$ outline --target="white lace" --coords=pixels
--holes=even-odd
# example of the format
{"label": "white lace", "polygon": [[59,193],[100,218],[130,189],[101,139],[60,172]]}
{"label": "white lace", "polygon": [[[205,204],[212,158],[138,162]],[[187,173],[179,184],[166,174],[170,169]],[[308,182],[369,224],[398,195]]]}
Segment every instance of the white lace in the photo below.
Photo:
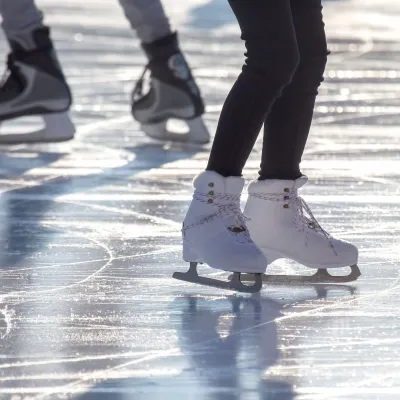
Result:
{"label": "white lace", "polygon": [[[274,194],[252,193],[248,195],[265,200],[277,202],[285,202],[291,207],[295,207],[296,211],[295,216],[293,220],[293,224],[297,230],[304,233],[306,244],[307,245],[308,241],[307,228],[311,229],[321,234],[325,237],[336,256],[337,252],[333,244],[331,235],[323,229],[314,215],[306,202],[298,193],[296,189],[293,189],[283,194]],[[282,199],[287,196],[287,200]]]}
{"label": "white lace", "polygon": [[[182,233],[192,228],[206,223],[220,217],[226,224],[228,232],[236,238],[240,243],[252,243],[246,224],[247,219],[243,214],[240,207],[240,194],[235,195],[219,193],[215,192],[211,198],[209,194],[194,192],[193,199],[207,204],[210,198],[214,201],[209,205],[215,207],[215,212],[204,218],[192,224],[182,227]],[[232,228],[242,228],[241,232],[234,232]]]}

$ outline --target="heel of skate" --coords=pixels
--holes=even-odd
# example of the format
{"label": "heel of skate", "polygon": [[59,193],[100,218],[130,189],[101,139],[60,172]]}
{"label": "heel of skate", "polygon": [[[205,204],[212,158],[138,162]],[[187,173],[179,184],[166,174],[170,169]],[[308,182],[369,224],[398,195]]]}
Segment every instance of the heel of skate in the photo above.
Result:
{"label": "heel of skate", "polygon": [[187,142],[197,144],[207,144],[210,139],[210,135],[201,116],[190,120],[179,120],[180,123],[184,123],[188,126],[184,133],[178,133],[177,131],[173,131],[168,128],[168,124],[169,120],[165,120],[157,123],[149,124],[142,124],[141,128],[145,134],[154,139],[163,141],[182,142]]}
{"label": "heel of skate", "polygon": [[183,240],[183,260],[190,263],[194,262],[200,264],[204,263],[204,261],[199,257],[198,253],[195,248],[191,243],[186,240]]}
{"label": "heel of skate", "polygon": [[254,284],[249,286],[242,283],[242,274],[238,272],[233,273],[230,279],[226,282],[215,279],[199,276],[197,270],[198,262],[190,262],[190,266],[188,271],[184,273],[176,272],[173,274],[173,278],[183,281],[207,286],[228,290],[236,291],[244,293],[256,293],[260,291],[262,287],[262,274],[252,274]]}
{"label": "heel of skate", "polygon": [[56,113],[44,115],[44,119],[46,127],[46,130],[44,140],[47,141],[66,141],[70,140],[74,137],[75,131],[75,127],[67,111],[62,113]]}
{"label": "heel of skate", "polygon": [[[312,275],[308,276],[300,275],[273,275],[263,274],[262,279],[263,282],[268,284],[275,285],[299,285],[310,284],[314,285],[319,284],[327,284],[344,283],[356,281],[361,275],[360,268],[356,265],[350,266],[351,270],[348,275],[339,276],[335,276],[330,274],[327,269],[318,269],[316,273]],[[241,277],[243,282],[254,282],[254,277],[250,274],[245,274]]]}
{"label": "heel of skate", "polygon": [[210,139],[210,135],[202,117],[198,117],[191,120],[186,121],[188,125],[189,129],[188,140],[191,142],[201,144],[205,144],[209,143]]}
{"label": "heel of skate", "polygon": [[45,114],[40,116],[44,123],[44,127],[41,129],[35,130],[25,133],[8,133],[0,134],[0,144],[38,143],[46,143],[67,141],[73,139],[75,132],[75,128],[73,122],[72,122],[68,112],[57,113]]}
{"label": "heel of skate", "polygon": [[285,257],[283,254],[276,250],[261,248],[261,249],[265,255],[268,259],[269,264],[271,264],[275,261],[282,258],[286,258]]}

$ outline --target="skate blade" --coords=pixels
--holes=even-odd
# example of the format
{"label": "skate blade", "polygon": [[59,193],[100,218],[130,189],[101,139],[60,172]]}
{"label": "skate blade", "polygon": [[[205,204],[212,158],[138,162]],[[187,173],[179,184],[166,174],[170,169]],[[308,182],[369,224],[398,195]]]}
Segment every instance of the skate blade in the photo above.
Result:
{"label": "skate blade", "polygon": [[190,120],[179,120],[186,123],[188,128],[188,133],[177,133],[169,130],[167,124],[168,126],[168,120],[153,124],[142,124],[141,127],[144,133],[153,139],[164,141],[183,142],[187,142],[199,144],[205,144],[209,143],[210,139],[210,135],[207,128],[204,123],[203,119],[200,117]]}
{"label": "skate blade", "polygon": [[46,114],[40,116],[43,120],[45,127],[41,129],[26,133],[10,133],[0,134],[0,144],[11,144],[34,143],[47,143],[67,141],[73,139],[75,132],[75,128],[67,112]]}
{"label": "skate blade", "polygon": [[[331,283],[333,284],[338,283],[342,283],[351,282],[357,280],[361,275],[360,268],[356,265],[352,265],[350,274],[343,276],[334,276],[329,273],[326,269],[319,269],[314,275],[308,276],[284,275],[273,275],[263,274],[262,279],[263,282],[269,284],[285,285],[308,284],[314,284],[312,285],[321,284]],[[241,280],[244,282],[249,282],[255,281],[251,274],[243,274]]]}
{"label": "skate blade", "polygon": [[173,278],[183,281],[207,286],[228,290],[236,291],[244,293],[256,293],[260,291],[262,287],[262,274],[249,275],[253,277],[252,281],[255,281],[253,285],[249,286],[242,284],[241,273],[236,272],[232,274],[228,281],[225,282],[215,279],[199,276],[197,272],[197,263],[191,261],[189,269],[186,273],[176,272],[173,274]]}

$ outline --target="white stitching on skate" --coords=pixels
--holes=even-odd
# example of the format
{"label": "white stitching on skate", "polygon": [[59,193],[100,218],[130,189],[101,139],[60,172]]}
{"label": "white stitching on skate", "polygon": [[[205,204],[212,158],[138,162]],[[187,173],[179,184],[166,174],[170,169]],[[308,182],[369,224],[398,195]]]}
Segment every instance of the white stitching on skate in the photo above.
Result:
{"label": "white stitching on skate", "polygon": [[249,193],[249,195],[262,200],[277,202],[286,202],[290,205],[295,206],[297,211],[293,220],[293,224],[298,231],[304,233],[306,247],[308,244],[308,237],[306,227],[322,234],[328,241],[336,257],[338,254],[332,241],[333,237],[328,232],[323,229],[314,215],[306,202],[302,197],[298,195],[298,191],[296,189],[292,189],[282,195],[283,194],[270,193],[266,194],[262,193]]}

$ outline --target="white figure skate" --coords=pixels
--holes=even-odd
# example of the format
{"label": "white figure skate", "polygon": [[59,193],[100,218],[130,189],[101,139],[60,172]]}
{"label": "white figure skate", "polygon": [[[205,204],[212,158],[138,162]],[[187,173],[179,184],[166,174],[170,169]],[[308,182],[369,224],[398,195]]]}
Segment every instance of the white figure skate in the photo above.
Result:
{"label": "white figure skate", "polygon": [[[243,177],[224,177],[212,171],[205,171],[195,178],[194,183],[195,190],[191,204],[183,224],[183,259],[190,263],[190,270],[185,273],[176,272],[173,277],[180,280],[226,289],[249,293],[258,292],[262,286],[261,274],[266,271],[267,260],[251,239],[247,229],[245,219],[240,208],[240,198],[244,183]],[[226,282],[197,275],[197,263],[205,263],[214,268],[234,272],[230,281]],[[255,283],[251,286],[244,285],[241,281],[241,273],[248,273],[255,277]]]}
{"label": "white figure skate", "polygon": [[[202,118],[204,111],[204,106],[199,88],[195,82],[190,69],[184,57],[179,48],[176,33],[150,44],[143,44],[142,46],[149,59],[149,63],[146,67],[135,88],[132,95],[132,113],[134,117],[141,125],[142,130],[151,138],[164,141],[187,142],[199,144],[205,144],[209,142],[210,136]],[[173,120],[178,120],[185,123],[188,128],[182,133],[169,129],[169,123]],[[148,69],[150,73],[150,90],[144,95],[142,90]]]}
{"label": "white figure skate", "polygon": [[21,133],[17,132],[5,133],[3,123],[0,131],[0,144],[46,142],[57,142],[69,140],[74,137],[75,129],[68,114],[68,110],[71,104],[71,94],[55,55],[49,35],[49,29],[44,27],[32,32],[32,38],[35,48],[27,50],[23,45],[15,41],[10,41],[11,52],[8,57],[7,69],[0,88],[0,122],[26,116],[40,116],[43,120],[45,127],[39,130]]}
{"label": "white figure skate", "polygon": [[[331,237],[319,224],[304,200],[298,196],[298,191],[307,181],[307,177],[302,177],[294,181],[274,180],[253,181],[248,188],[249,195],[244,213],[248,220],[247,224],[253,240],[268,258],[270,264],[281,258],[288,258],[313,269],[317,269],[316,273],[310,276],[263,275],[263,281],[268,283],[299,284],[339,283],[355,281],[361,274],[357,265],[358,257],[358,251],[356,247],[349,243]],[[330,268],[340,268],[349,266],[352,270],[348,276],[333,276],[326,271]],[[242,279],[252,280],[252,277],[247,276]]]}

